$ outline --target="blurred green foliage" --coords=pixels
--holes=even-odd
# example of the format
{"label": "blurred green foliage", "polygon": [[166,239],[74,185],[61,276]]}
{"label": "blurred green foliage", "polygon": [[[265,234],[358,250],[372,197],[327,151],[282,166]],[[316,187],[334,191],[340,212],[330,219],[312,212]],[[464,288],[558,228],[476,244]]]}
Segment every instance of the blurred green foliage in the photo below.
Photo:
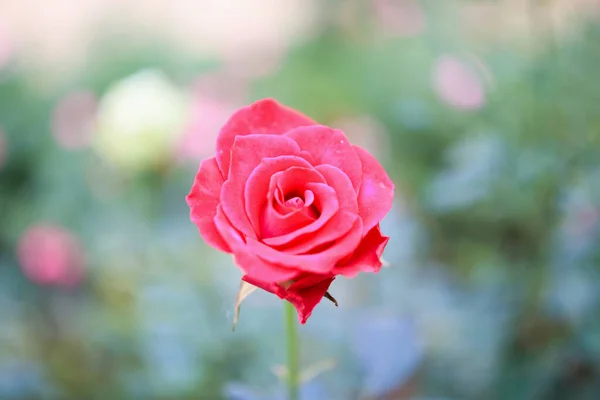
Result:
{"label": "blurred green foliage", "polygon": [[[597,399],[600,392],[600,111],[600,24],[591,20],[572,39],[541,38],[533,51],[492,45],[478,55],[492,77],[486,84],[486,104],[477,111],[460,111],[439,100],[431,84],[433,65],[441,54],[466,47],[464,39],[450,33],[446,24],[411,38],[378,37],[370,24],[356,25],[350,33],[329,22],[318,36],[293,48],[279,70],[252,83],[248,101],[271,96],[327,125],[347,115],[370,115],[382,124],[390,136],[381,156],[398,188],[398,211],[388,219],[387,230],[393,245],[387,257],[394,265],[375,277],[359,277],[356,284],[367,299],[362,305],[398,318],[407,314],[417,322],[426,350],[414,395],[462,399]],[[189,85],[195,76],[220,69],[219,62],[175,54],[165,48],[115,49],[102,45],[90,65],[68,84],[50,93],[38,90],[30,73],[12,65],[0,72],[0,124],[7,137],[7,160],[0,170],[0,308],[3,328],[0,337],[0,399],[222,398],[226,382],[240,380],[258,388],[277,385],[269,369],[283,357],[276,300],[257,310],[244,307],[240,332],[229,334],[233,295],[237,283],[234,268],[202,244],[188,219],[184,197],[193,179],[194,168],[176,165],[130,177],[104,167],[90,151],[66,152],[51,139],[50,121],[53,106],[63,93],[83,87],[100,97],[112,82],[148,66],[164,69],[179,85]],[[76,231],[87,251],[87,278],[81,286],[68,290],[37,286],[22,275],[16,249],[19,238],[30,224],[50,220]],[[345,362],[322,378],[330,399],[348,399],[360,390],[360,379],[354,379],[360,366],[343,337],[352,326],[332,328],[317,311],[312,328],[304,330],[308,360],[327,354]],[[412,247],[410,261],[397,253],[405,240]],[[405,237],[406,214],[418,232]],[[110,196],[97,197],[94,186],[109,187]],[[481,361],[488,367],[471,375]],[[353,320],[353,309],[348,310],[344,321]],[[431,338],[450,337],[447,344]],[[432,11],[432,21],[442,18]]]}

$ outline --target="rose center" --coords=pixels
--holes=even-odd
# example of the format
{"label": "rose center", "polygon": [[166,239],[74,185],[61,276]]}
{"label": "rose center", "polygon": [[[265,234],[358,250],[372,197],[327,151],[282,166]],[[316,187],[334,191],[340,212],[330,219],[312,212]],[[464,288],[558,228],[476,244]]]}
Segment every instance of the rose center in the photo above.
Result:
{"label": "rose center", "polygon": [[294,197],[285,201],[284,205],[289,208],[294,209],[299,209],[304,207],[305,203],[303,199],[299,197]]}
{"label": "rose center", "polygon": [[284,194],[280,187],[275,190],[274,203],[275,208],[280,214],[285,215],[290,213],[299,212],[312,219],[316,219],[319,215],[319,211],[314,203],[315,199],[314,194],[311,190],[294,190]]}

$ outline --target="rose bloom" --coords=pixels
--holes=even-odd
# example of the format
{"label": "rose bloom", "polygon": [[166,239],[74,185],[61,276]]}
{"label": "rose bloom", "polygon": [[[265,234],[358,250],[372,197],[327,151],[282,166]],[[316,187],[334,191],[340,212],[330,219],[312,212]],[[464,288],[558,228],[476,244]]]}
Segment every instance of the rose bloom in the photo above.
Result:
{"label": "rose bloom", "polygon": [[275,294],[295,305],[301,323],[305,323],[337,275],[353,277],[360,272],[378,272],[382,265],[380,258],[389,238],[380,233],[379,223],[392,207],[394,185],[378,161],[362,148],[351,145],[343,132],[319,125],[307,117],[270,99],[265,99],[236,111],[219,132],[216,147],[216,156],[202,161],[187,200],[191,213],[191,219],[198,227],[201,235],[207,243],[219,250],[233,254],[235,262],[243,272],[243,281]]}
{"label": "rose bloom", "polygon": [[72,234],[63,227],[53,225],[41,224],[30,227],[20,239],[18,244],[17,255],[23,271],[27,277],[37,284],[68,287],[77,285],[83,277],[84,254],[79,242]]}

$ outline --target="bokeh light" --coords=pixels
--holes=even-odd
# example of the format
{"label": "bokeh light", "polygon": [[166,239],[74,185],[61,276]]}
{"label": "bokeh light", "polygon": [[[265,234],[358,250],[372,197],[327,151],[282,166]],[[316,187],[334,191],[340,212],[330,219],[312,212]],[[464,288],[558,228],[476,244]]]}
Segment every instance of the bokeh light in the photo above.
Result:
{"label": "bokeh light", "polygon": [[59,100],[53,112],[52,127],[52,132],[57,143],[62,147],[69,150],[79,149],[87,146],[91,141],[96,128],[95,123],[97,105],[97,101],[95,97],[92,93],[82,91],[69,94]]}
{"label": "bokeh light", "polygon": [[162,72],[155,70],[143,70],[120,81],[110,88],[100,102],[97,120],[97,134],[94,141],[95,150],[109,162],[125,170],[137,171],[159,166],[171,156],[179,133],[182,132],[183,126],[188,117],[189,106],[186,94],[174,86]]}
{"label": "bokeh light", "polygon": [[485,91],[482,80],[474,68],[465,62],[454,56],[448,55],[439,57],[435,64],[433,81],[434,86],[440,98],[449,105],[458,109],[471,110],[481,108],[485,103]]}
{"label": "bokeh light", "polygon": [[78,284],[84,278],[84,253],[76,237],[66,229],[57,225],[39,224],[27,229],[19,241],[18,248],[18,255],[21,266],[26,276],[34,282],[41,285],[72,287]]}

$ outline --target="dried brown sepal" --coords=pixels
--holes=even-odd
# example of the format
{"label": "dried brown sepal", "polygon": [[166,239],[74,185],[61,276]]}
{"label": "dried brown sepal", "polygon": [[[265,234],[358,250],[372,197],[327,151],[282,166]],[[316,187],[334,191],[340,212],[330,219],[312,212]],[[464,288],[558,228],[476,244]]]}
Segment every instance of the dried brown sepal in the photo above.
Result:
{"label": "dried brown sepal", "polygon": [[329,300],[337,307],[338,307],[338,303],[336,299],[328,292],[327,291],[324,295],[324,299],[325,298]]}
{"label": "dried brown sepal", "polygon": [[257,287],[246,282],[242,280],[238,291],[236,300],[235,305],[235,311],[232,329],[234,332],[239,319],[240,309],[241,304],[246,297],[247,297],[257,289]]}

